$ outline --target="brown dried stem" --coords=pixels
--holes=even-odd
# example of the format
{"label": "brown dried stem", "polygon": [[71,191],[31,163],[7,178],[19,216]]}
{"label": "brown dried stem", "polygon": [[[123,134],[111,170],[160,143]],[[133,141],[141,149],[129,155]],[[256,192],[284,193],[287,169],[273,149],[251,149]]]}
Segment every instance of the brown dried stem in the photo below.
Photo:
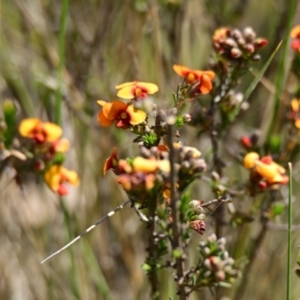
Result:
{"label": "brown dried stem", "polygon": [[[170,157],[169,155],[170,165],[170,178],[171,200],[171,208],[172,224],[171,222],[172,228],[172,247],[173,251],[179,249],[180,252],[183,253],[183,249],[181,245],[181,235],[180,224],[178,224],[178,196],[176,191],[175,180],[176,176],[175,171],[175,153],[173,143],[173,135],[174,131],[173,126],[169,124],[168,127],[168,142]],[[176,271],[178,286],[178,292],[180,300],[187,300],[187,295],[185,290],[185,286],[180,284],[182,279],[184,278],[184,272],[182,255],[176,258]]]}

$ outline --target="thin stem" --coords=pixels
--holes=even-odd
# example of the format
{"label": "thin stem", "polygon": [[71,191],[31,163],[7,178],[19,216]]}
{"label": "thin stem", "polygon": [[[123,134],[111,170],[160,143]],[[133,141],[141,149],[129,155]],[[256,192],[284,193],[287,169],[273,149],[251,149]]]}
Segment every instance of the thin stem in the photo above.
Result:
{"label": "thin stem", "polygon": [[148,255],[149,264],[151,265],[151,269],[148,274],[149,280],[151,287],[151,293],[152,299],[156,300],[160,299],[159,286],[158,279],[157,266],[157,247],[154,239],[155,235],[155,223],[156,201],[156,197],[153,198],[155,199],[150,199],[148,207],[149,211],[149,216],[147,224],[148,226],[148,249],[149,257]]}
{"label": "thin stem", "polygon": [[[170,123],[168,126],[168,143],[169,149],[170,171],[170,179],[171,201],[171,208],[172,224],[171,222],[172,228],[172,240],[173,238],[172,249],[174,250],[179,249],[181,253],[184,251],[181,245],[180,227],[178,223],[178,199],[176,191],[176,185],[175,180],[176,176],[175,169],[175,152],[173,142],[173,131],[174,131],[173,127]],[[185,286],[180,284],[181,280],[184,278],[184,274],[183,263],[182,255],[176,258],[176,268],[178,287],[179,300],[187,300],[186,290],[185,292]]]}
{"label": "thin stem", "polygon": [[289,300],[291,299],[290,290],[291,292],[291,253],[292,233],[292,164],[288,162],[289,172],[289,195],[288,200],[289,198],[288,207],[288,246],[287,265],[287,284],[286,295],[286,299]]}
{"label": "thin stem", "polygon": [[[77,299],[81,299],[80,294],[78,289],[79,285],[78,284],[76,268],[75,263],[75,259],[73,249],[72,250],[70,247],[69,252],[71,263],[71,268],[70,273],[71,283],[71,287],[73,294],[76,298]],[[68,239],[71,239],[72,235],[71,222],[69,212],[68,212],[66,207],[65,206],[63,199],[60,199],[60,201],[64,216],[64,220],[66,225],[68,237]]]}
{"label": "thin stem", "polygon": [[61,125],[62,121],[62,94],[63,70],[64,66],[65,50],[65,44],[66,28],[67,22],[68,8],[69,0],[63,0],[60,24],[59,43],[59,62],[57,70],[58,76],[58,86],[56,96],[55,117],[55,122],[59,125]]}

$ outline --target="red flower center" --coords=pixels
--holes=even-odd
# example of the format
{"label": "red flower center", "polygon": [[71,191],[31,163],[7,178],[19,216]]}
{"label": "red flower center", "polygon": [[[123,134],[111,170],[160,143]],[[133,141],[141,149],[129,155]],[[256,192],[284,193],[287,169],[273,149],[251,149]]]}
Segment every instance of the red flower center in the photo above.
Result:
{"label": "red flower center", "polygon": [[136,98],[143,98],[143,99],[147,97],[147,91],[148,93],[147,89],[140,87],[137,86],[133,88],[132,93]]}
{"label": "red flower center", "polygon": [[32,138],[38,143],[44,143],[47,137],[47,133],[41,125],[39,125],[33,129],[31,133],[32,134]]}

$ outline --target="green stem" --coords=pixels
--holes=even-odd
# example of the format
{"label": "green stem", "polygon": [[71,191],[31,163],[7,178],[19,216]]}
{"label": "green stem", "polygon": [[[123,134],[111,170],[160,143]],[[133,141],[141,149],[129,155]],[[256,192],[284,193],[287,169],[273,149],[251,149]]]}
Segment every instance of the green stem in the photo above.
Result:
{"label": "green stem", "polygon": [[[80,294],[78,288],[78,284],[76,276],[77,274],[76,270],[74,253],[72,248],[69,248],[69,252],[70,256],[71,264],[70,276],[71,280],[71,289],[76,300],[77,299],[81,299]],[[60,201],[62,210],[63,210],[65,224],[67,229],[68,239],[70,241],[73,237],[71,225],[71,219],[68,211],[64,203],[64,201],[61,197]]]}
{"label": "green stem", "polygon": [[62,121],[62,92],[63,72],[64,66],[65,48],[65,44],[66,28],[67,22],[68,8],[69,0],[63,0],[62,6],[62,10],[60,23],[59,44],[59,61],[57,71],[58,77],[58,84],[56,96],[55,117],[55,122],[59,125],[61,125]]}
{"label": "green stem", "polygon": [[289,198],[288,207],[288,247],[287,266],[287,284],[286,295],[286,299],[289,300],[291,299],[290,290],[291,292],[291,252],[292,232],[292,164],[290,163],[288,164],[289,168],[289,195],[288,200]]}
{"label": "green stem", "polygon": [[289,46],[289,36],[291,29],[293,20],[297,5],[297,0],[291,0],[289,8],[285,34],[284,35],[282,45],[282,50],[279,68],[276,80],[276,91],[275,95],[274,104],[271,121],[268,130],[268,138],[270,139],[275,127],[277,121],[279,109],[280,107],[281,97],[285,83],[286,79],[286,68],[287,54]]}

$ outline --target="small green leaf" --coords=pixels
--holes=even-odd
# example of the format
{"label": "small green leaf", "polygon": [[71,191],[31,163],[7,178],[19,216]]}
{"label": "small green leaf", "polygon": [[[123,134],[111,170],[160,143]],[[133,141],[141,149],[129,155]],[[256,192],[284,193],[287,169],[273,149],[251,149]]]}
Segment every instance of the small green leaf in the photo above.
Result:
{"label": "small green leaf", "polygon": [[281,203],[278,203],[274,204],[271,210],[271,216],[274,217],[275,217],[282,214],[285,208],[285,205]]}

